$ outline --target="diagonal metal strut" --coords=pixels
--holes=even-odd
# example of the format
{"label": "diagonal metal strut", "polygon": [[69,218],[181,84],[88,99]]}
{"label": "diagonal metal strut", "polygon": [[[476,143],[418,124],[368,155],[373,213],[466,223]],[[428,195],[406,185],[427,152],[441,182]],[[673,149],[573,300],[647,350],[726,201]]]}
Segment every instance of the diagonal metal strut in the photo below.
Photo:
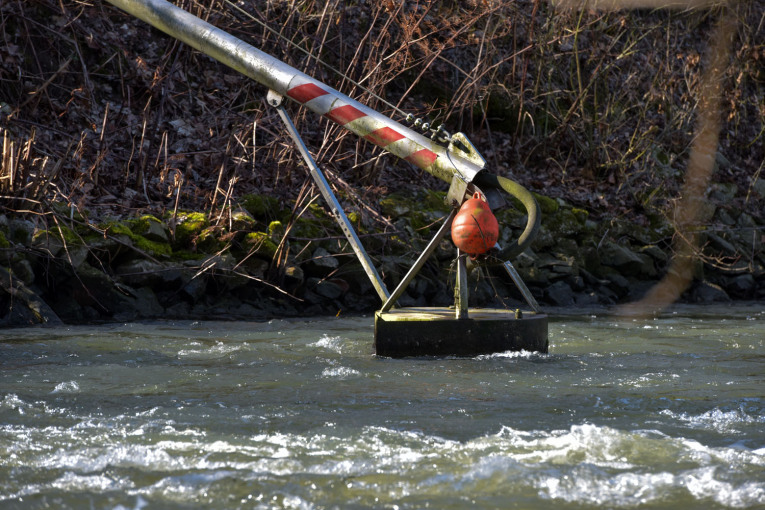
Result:
{"label": "diagonal metal strut", "polygon": [[411,281],[418,273],[427,260],[435,250],[450,228],[457,211],[453,208],[449,215],[436,234],[393,292],[386,302],[385,300],[380,312],[387,312],[403,294]]}
{"label": "diagonal metal strut", "polygon": [[282,96],[271,90],[268,94],[268,103],[275,107],[287,130],[309,168],[311,176],[314,180],[327,203],[330,205],[331,212],[340,226],[369,278],[373,286],[383,302],[389,300],[389,292],[374,266],[369,256],[364,249],[350,221],[347,217],[323,174],[308,150],[286,111],[282,105]]}

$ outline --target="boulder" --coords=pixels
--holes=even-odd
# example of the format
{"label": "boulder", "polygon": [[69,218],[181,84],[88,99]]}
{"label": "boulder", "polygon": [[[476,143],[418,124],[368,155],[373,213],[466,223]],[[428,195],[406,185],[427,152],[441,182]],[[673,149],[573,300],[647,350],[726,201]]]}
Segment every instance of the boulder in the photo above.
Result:
{"label": "boulder", "polygon": [[319,247],[313,253],[311,258],[306,262],[305,266],[309,273],[321,277],[326,276],[336,270],[339,266],[339,262],[336,257],[330,254],[326,249]]}
{"label": "boulder", "polygon": [[753,297],[757,287],[754,276],[750,274],[741,274],[743,275],[736,276],[732,278],[728,278],[726,283],[725,288],[730,295],[737,298],[748,299]]}
{"label": "boulder", "polygon": [[575,300],[573,291],[569,285],[563,281],[557,281],[548,287],[545,291],[545,297],[547,301],[556,306],[570,306],[574,304]]}
{"label": "boulder", "polygon": [[28,285],[34,284],[35,276],[31,263],[27,260],[23,258],[19,258],[12,261],[11,264],[12,273],[14,277],[19,279]]}
{"label": "boulder", "polygon": [[158,220],[152,217],[148,217],[146,221],[146,226],[145,231],[139,233],[144,236],[144,237],[152,241],[159,242],[168,242],[169,238],[165,226]]}
{"label": "boulder", "polygon": [[37,324],[42,325],[56,326],[63,325],[61,320],[51,307],[19,279],[14,277],[7,269],[0,267],[0,326],[6,327],[15,326],[25,326]]}
{"label": "boulder", "polygon": [[706,281],[696,282],[689,292],[689,298],[693,303],[706,304],[718,302],[727,302],[731,301],[729,296],[719,285]]}
{"label": "boulder", "polygon": [[637,253],[625,246],[610,242],[605,242],[601,248],[599,254],[601,263],[614,268],[626,275],[640,277],[653,277],[657,275],[657,272],[651,257],[643,253]]}
{"label": "boulder", "polygon": [[314,277],[307,279],[307,287],[320,296],[330,299],[339,299],[344,293],[348,291],[349,287],[348,283],[339,278],[327,279],[320,279]]}
{"label": "boulder", "polygon": [[121,282],[132,287],[140,287],[145,286],[158,287],[164,290],[177,289],[182,281],[182,270],[177,267],[163,264],[144,259],[136,259],[119,265],[115,268],[115,272],[119,277]]}
{"label": "boulder", "polygon": [[33,222],[29,220],[16,218],[13,218],[8,221],[8,234],[7,236],[8,240],[19,244],[28,245],[31,241],[35,232],[35,226]]}
{"label": "boulder", "polygon": [[143,288],[131,290],[132,295],[123,300],[119,309],[115,310],[113,317],[115,320],[126,321],[141,319],[150,319],[161,318],[165,316],[165,310],[160,304],[155,294],[150,288],[142,287]]}

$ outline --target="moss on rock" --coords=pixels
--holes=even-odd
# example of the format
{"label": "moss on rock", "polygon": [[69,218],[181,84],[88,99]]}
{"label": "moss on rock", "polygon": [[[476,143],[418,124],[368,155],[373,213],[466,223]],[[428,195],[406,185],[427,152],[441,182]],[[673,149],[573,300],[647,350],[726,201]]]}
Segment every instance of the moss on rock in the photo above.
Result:
{"label": "moss on rock", "polygon": [[278,247],[277,244],[272,241],[267,233],[263,232],[253,232],[246,235],[243,243],[245,248],[249,252],[254,252],[254,254],[262,258],[272,259],[276,253]]}
{"label": "moss on rock", "polygon": [[162,242],[154,241],[134,232],[130,225],[131,221],[124,222],[114,221],[102,226],[108,234],[117,235],[123,235],[127,237],[131,240],[135,247],[153,256],[168,257],[172,254],[172,248],[168,242]]}
{"label": "moss on rock", "polygon": [[539,205],[541,211],[544,215],[548,215],[553,214],[557,212],[560,206],[556,200],[546,196],[540,194],[535,192],[531,192],[534,197]]}
{"label": "moss on rock", "polygon": [[194,212],[182,212],[177,215],[175,228],[173,248],[190,248],[194,246],[194,240],[201,234],[203,230],[209,226],[208,218],[204,213]]}
{"label": "moss on rock", "polygon": [[411,212],[413,203],[412,201],[412,197],[403,193],[393,193],[380,201],[379,204],[382,210],[385,215],[395,219],[407,215]]}
{"label": "moss on rock", "polygon": [[241,198],[240,205],[251,215],[255,218],[266,220],[273,220],[281,217],[281,209],[279,200],[275,197],[265,195],[249,194]]}

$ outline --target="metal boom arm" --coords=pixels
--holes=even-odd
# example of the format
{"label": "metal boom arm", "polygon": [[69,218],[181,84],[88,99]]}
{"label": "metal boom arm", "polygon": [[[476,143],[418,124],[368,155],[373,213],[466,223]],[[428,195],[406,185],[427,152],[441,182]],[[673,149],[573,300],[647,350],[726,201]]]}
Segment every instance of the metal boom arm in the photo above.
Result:
{"label": "metal boom arm", "polygon": [[455,152],[371,109],[239,39],[164,0],[106,0],[110,3],[258,82],[270,89],[301,104],[318,114],[324,116],[393,154],[411,163],[448,183],[456,176],[469,184],[482,169],[483,165],[478,165]]}

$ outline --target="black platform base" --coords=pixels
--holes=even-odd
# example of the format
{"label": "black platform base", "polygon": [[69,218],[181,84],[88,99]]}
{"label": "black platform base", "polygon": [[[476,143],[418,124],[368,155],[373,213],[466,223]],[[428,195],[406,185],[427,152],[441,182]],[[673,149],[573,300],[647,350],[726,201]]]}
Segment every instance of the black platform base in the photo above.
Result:
{"label": "black platform base", "polygon": [[375,313],[375,353],[380,356],[393,357],[424,356],[473,356],[500,352],[525,350],[546,353],[548,349],[548,316],[524,310],[518,319],[514,311],[495,309],[469,309],[469,319],[456,319],[454,308],[440,308],[422,307],[418,308],[400,308]]}

